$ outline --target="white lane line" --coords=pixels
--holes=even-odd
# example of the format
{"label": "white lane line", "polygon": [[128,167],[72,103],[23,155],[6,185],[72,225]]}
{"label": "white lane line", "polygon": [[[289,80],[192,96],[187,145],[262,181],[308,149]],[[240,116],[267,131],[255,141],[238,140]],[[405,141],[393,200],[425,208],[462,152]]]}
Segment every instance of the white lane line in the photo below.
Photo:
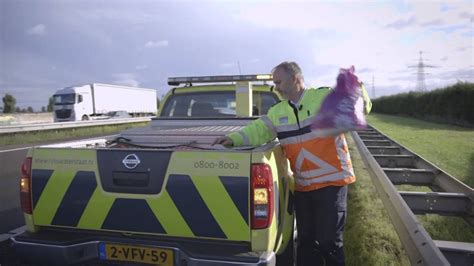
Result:
{"label": "white lane line", "polygon": [[28,149],[31,147],[25,147],[23,148],[18,148],[14,149],[4,150],[0,151],[0,153],[6,152],[10,152],[20,150]]}
{"label": "white lane line", "polygon": [[0,234],[0,242],[6,241],[12,237],[22,233],[26,230],[26,225],[19,227],[15,229],[10,230],[8,233]]}
{"label": "white lane line", "polygon": [[[0,150],[0,153],[3,153],[15,151],[28,149],[30,148],[40,146],[38,145],[34,146],[32,146],[20,148],[5,150]],[[56,143],[57,144],[73,143],[79,141],[85,141],[97,139],[98,138],[88,138],[90,139],[85,139],[81,140],[71,141]],[[110,135],[101,137],[102,138],[106,138],[114,136],[117,136],[115,135]],[[45,145],[40,145],[43,146],[47,146]],[[48,145],[52,145],[54,144],[50,144]]]}

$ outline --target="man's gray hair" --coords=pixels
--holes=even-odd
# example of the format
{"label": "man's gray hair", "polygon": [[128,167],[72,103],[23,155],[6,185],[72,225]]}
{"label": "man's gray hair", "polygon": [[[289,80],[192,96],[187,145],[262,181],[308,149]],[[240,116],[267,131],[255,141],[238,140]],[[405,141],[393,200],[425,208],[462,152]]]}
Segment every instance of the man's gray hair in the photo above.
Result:
{"label": "man's gray hair", "polygon": [[286,61],[281,63],[272,69],[271,73],[273,74],[277,69],[281,69],[292,76],[294,76],[298,77],[303,81],[304,79],[303,74],[301,69],[296,62],[292,62]]}

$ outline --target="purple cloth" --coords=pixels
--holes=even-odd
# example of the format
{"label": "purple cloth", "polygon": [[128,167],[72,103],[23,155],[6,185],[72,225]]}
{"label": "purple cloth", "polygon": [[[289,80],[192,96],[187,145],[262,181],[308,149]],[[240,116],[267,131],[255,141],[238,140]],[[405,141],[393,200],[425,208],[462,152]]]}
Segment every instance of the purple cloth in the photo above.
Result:
{"label": "purple cloth", "polygon": [[314,120],[311,126],[312,131],[321,136],[330,136],[353,130],[366,128],[367,123],[364,114],[364,105],[360,85],[357,77],[354,73],[354,66],[352,66],[348,69],[341,69],[337,78],[337,83],[335,87],[324,100],[319,111]]}

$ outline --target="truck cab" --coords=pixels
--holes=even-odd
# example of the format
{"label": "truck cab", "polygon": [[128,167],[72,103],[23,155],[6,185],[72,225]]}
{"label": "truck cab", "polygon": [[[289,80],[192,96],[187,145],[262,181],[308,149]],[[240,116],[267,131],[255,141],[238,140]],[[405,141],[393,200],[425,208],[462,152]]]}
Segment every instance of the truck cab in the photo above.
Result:
{"label": "truck cab", "polygon": [[93,113],[92,98],[91,89],[89,85],[84,86],[76,86],[68,87],[58,90],[53,96],[53,103],[54,121],[57,122],[69,121],[84,120],[89,120],[89,114]]}

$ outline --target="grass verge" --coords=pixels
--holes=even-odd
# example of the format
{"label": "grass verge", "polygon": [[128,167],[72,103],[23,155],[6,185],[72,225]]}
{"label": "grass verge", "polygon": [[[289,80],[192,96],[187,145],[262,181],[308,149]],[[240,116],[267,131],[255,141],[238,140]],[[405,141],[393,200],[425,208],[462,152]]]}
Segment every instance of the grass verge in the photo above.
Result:
{"label": "grass verge", "polygon": [[346,265],[410,265],[409,260],[405,252],[380,198],[379,198],[371,179],[370,175],[365,166],[350,134],[346,134],[352,161],[357,181],[349,186],[348,199],[348,213],[344,236],[345,239]]}
{"label": "grass verge", "polygon": [[472,129],[450,125],[433,123],[417,119],[387,115],[377,114],[369,114],[368,119],[369,123],[381,131],[386,135],[424,158],[455,177],[470,187],[474,187],[474,130]]}
{"label": "grass verge", "polygon": [[113,134],[134,127],[146,126],[150,122],[139,122],[141,123],[136,123],[115,125],[97,126],[66,129],[52,130],[18,133],[10,134],[5,134],[0,137],[0,147],[12,145],[16,145],[49,141],[54,140],[62,140],[71,138],[80,137],[94,136],[104,134]]}

